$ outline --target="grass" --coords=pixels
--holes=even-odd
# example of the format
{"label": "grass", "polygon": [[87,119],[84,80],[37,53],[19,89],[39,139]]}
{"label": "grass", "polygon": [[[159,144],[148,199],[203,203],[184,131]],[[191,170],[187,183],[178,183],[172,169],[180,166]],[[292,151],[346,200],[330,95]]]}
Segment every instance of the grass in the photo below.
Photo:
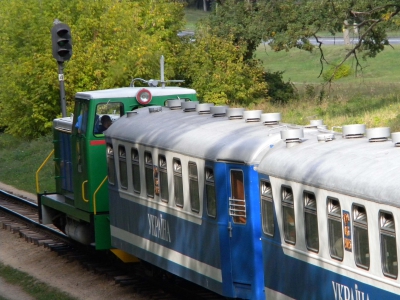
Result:
{"label": "grass", "polygon": [[[268,45],[261,45],[257,50],[256,57],[262,61],[266,69],[272,71],[284,71],[283,76],[285,80],[290,80],[298,84],[323,83],[323,79],[319,75],[321,71],[320,53],[317,49],[311,53],[297,49],[293,49],[288,52],[283,51],[279,52],[272,51]],[[386,46],[385,50],[374,58],[369,58],[365,61],[360,55],[359,60],[363,69],[355,73],[356,60],[352,57],[345,63],[353,69],[352,75],[337,81],[344,84],[370,85],[371,82],[392,83],[397,83],[400,79],[400,73],[396,64],[392,63],[398,60],[400,49],[400,45],[394,45],[393,48]],[[344,58],[349,49],[345,46],[323,46],[324,56],[329,63],[336,63]],[[324,65],[324,70],[329,69],[329,66]]]}
{"label": "grass", "polygon": [[[262,103],[257,107],[267,111],[278,111],[282,113],[282,117],[285,122],[304,125],[309,123],[309,119],[323,119],[328,128],[348,124],[364,124],[368,127],[390,127],[392,132],[400,131],[400,87],[398,83],[400,79],[400,73],[398,67],[393,62],[397,61],[400,49],[400,45],[396,45],[392,48],[388,47],[376,57],[365,60],[360,59],[363,69],[355,73],[355,59],[351,59],[346,63],[352,68],[352,73],[348,76],[335,81],[330,85],[326,85],[322,77],[318,77],[321,71],[320,56],[319,50],[311,53],[296,49],[285,52],[274,52],[267,46],[261,45],[257,51],[257,58],[262,61],[266,70],[271,71],[284,71],[283,76],[284,80],[293,82],[299,93],[299,100],[290,101],[285,105]],[[343,58],[348,49],[344,46],[323,46],[324,56],[328,62],[336,62]],[[330,67],[325,65],[324,70]]]}
{"label": "grass", "polygon": [[[21,287],[27,294],[31,295],[34,299],[41,300],[55,300],[53,299],[62,300],[75,300],[76,298],[69,296],[67,293],[61,292],[54,288],[49,286],[46,284],[25,273],[5,265],[0,262],[0,273],[2,278],[9,283]],[[0,300],[5,299],[0,296]]]}
{"label": "grass", "polygon": [[198,9],[186,8],[185,11],[186,22],[187,24],[185,30],[187,30],[194,31],[196,27],[196,23],[201,19],[205,17],[209,14],[209,12],[205,12],[202,10]]}
{"label": "grass", "polygon": [[[52,140],[52,136],[42,137],[32,141],[28,141],[8,135],[0,132],[0,181],[18,188],[32,193],[36,193],[35,173],[45,159],[49,154],[53,148]],[[39,180],[41,191],[42,193],[45,189],[50,192],[55,190],[54,177],[54,165],[51,159],[39,174]]]}

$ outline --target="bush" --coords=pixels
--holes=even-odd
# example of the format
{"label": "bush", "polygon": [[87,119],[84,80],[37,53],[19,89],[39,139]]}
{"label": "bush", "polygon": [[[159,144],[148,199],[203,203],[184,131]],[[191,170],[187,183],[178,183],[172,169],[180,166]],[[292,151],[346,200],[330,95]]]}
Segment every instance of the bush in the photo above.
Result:
{"label": "bush", "polygon": [[278,103],[276,102],[286,103],[291,100],[298,99],[298,93],[295,87],[292,82],[288,81],[289,82],[284,82],[282,76],[284,72],[280,71],[274,72],[266,72],[263,79],[267,82],[268,86],[268,95],[274,103]]}
{"label": "bush", "polygon": [[331,68],[322,74],[323,79],[326,83],[327,82],[331,80],[335,80],[343,78],[349,76],[351,73],[351,67],[348,65],[340,65],[336,70],[336,66],[331,66]]}

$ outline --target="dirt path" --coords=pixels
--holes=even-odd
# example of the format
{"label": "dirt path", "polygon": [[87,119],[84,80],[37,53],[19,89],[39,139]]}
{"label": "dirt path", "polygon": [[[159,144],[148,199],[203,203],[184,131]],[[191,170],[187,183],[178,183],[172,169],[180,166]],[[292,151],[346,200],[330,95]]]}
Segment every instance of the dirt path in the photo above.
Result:
{"label": "dirt path", "polygon": [[[79,299],[86,300],[97,300],[108,299],[129,300],[131,299],[142,300],[146,299],[141,296],[136,294],[129,287],[121,287],[110,280],[93,273],[82,268],[78,262],[69,262],[48,249],[28,243],[23,239],[7,230],[0,228],[0,261],[4,264],[29,274],[34,277]],[[19,299],[33,300],[30,296],[25,294],[19,287],[11,285],[5,283],[0,274],[0,295],[10,300]],[[0,183],[0,188],[12,192],[16,195],[20,196],[24,195],[32,200],[32,194],[26,193],[6,185]]]}

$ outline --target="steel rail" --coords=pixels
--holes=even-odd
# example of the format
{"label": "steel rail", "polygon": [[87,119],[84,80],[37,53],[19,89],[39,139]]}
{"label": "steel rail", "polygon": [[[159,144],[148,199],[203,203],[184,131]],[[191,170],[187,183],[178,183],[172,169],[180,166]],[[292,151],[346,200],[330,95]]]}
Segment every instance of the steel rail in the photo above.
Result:
{"label": "steel rail", "polygon": [[[0,202],[0,210],[1,210],[22,220],[34,226],[47,231],[53,234],[62,239],[70,239],[68,236],[63,233],[59,231],[42,224],[30,218],[10,209],[6,207],[4,207]],[[0,189],[0,197],[2,196],[6,198],[11,198],[11,199],[24,204],[33,208],[38,209],[38,205],[36,203],[29,201],[17,196]]]}

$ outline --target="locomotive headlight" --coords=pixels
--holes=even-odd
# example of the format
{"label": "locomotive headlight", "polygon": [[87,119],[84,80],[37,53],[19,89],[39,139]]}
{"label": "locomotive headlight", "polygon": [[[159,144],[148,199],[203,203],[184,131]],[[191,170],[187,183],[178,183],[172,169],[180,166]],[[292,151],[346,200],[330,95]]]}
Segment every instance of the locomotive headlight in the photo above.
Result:
{"label": "locomotive headlight", "polygon": [[137,93],[136,98],[137,100],[140,104],[145,105],[149,104],[151,102],[152,96],[150,91],[146,89],[142,89]]}

